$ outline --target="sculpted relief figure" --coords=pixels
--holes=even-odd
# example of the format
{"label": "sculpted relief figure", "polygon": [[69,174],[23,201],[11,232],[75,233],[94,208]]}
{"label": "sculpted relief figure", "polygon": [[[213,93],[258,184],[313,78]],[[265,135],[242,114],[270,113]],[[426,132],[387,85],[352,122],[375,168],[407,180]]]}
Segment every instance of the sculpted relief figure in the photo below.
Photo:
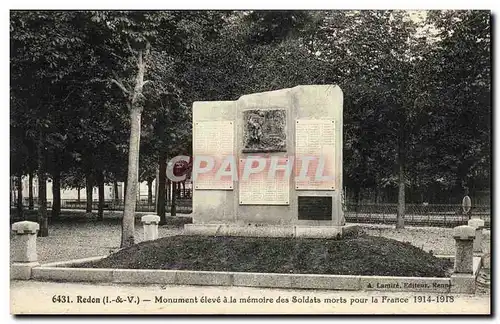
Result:
{"label": "sculpted relief figure", "polygon": [[243,152],[286,152],[286,111],[282,109],[256,110],[248,110],[244,112],[244,145]]}

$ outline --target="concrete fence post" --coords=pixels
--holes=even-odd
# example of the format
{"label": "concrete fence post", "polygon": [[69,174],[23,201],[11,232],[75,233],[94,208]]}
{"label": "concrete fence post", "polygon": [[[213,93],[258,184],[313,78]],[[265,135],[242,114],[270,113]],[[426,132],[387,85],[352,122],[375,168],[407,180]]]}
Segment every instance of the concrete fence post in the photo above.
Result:
{"label": "concrete fence post", "polygon": [[22,221],[12,224],[12,230],[15,234],[12,246],[12,250],[11,279],[22,279],[26,280],[31,278],[31,269],[34,267],[39,265],[36,246],[37,233],[39,229],[39,224],[34,222],[26,221]]}
{"label": "concrete fence post", "polygon": [[481,253],[482,251],[482,234],[485,223],[482,219],[475,218],[468,221],[468,226],[469,226],[475,229],[475,237],[473,245],[473,252],[477,252]]}
{"label": "concrete fence post", "polygon": [[144,215],[146,216],[142,216],[141,221],[143,225],[144,229],[144,241],[153,240],[157,239],[158,237],[158,224],[160,220],[160,217],[156,215]]}
{"label": "concrete fence post", "polygon": [[473,243],[475,236],[475,229],[471,227],[466,225],[462,225],[454,228],[453,232],[453,236],[456,241],[456,249],[454,269],[454,273],[463,273],[472,274],[473,270]]}
{"label": "concrete fence post", "polygon": [[454,271],[451,277],[451,287],[450,292],[455,293],[474,293],[475,289],[475,277],[473,271],[473,247],[475,235],[475,228],[465,225],[454,227],[453,236],[456,241],[456,251],[455,256]]}

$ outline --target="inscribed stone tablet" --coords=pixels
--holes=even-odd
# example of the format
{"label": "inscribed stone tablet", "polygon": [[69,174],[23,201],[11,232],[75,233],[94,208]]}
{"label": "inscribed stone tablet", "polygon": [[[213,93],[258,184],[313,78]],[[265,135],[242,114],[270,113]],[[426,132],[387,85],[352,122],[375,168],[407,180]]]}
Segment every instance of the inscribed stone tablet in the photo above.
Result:
{"label": "inscribed stone tablet", "polygon": [[[296,120],[296,139],[295,184],[297,190],[334,190],[335,188],[335,157],[335,124],[333,120],[305,120]],[[327,176],[329,179],[322,178]]]}
{"label": "inscribed stone tablet", "polygon": [[[246,159],[240,159],[239,168],[239,201],[240,205],[289,205],[289,177],[286,176],[284,170],[278,170],[275,177],[269,176],[270,160],[271,159],[267,158],[265,168],[261,172],[252,174],[246,179],[242,176],[244,172],[243,170],[247,161]],[[286,158],[280,158],[278,165],[286,165],[290,161]]]}
{"label": "inscribed stone tablet", "polygon": [[224,176],[216,180],[216,174],[223,162],[227,157],[233,156],[234,146],[234,126],[232,121],[199,121],[194,123],[194,135],[193,152],[194,156],[206,156],[215,159],[215,165],[211,172],[199,174],[194,182],[195,189],[224,189],[229,190],[233,189],[233,179],[229,176]]}

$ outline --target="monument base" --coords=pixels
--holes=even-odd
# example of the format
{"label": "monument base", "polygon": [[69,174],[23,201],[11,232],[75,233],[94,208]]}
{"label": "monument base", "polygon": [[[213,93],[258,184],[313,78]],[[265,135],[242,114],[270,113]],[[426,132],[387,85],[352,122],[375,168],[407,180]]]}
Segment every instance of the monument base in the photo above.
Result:
{"label": "monument base", "polygon": [[262,237],[286,237],[319,238],[340,238],[346,236],[356,235],[359,229],[358,225],[353,224],[341,226],[317,226],[295,225],[272,225],[252,224],[248,225],[228,224],[184,224],[184,235],[227,236]]}

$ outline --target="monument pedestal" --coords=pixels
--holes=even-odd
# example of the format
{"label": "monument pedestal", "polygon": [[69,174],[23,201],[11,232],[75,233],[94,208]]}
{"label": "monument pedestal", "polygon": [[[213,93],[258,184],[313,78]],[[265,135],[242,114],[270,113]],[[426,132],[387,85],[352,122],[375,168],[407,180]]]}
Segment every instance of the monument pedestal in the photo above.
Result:
{"label": "monument pedestal", "polygon": [[347,235],[356,234],[359,229],[358,225],[352,224],[341,226],[319,226],[297,225],[277,225],[255,224],[240,225],[238,224],[184,224],[184,235],[227,236],[258,237],[274,237],[319,238],[340,238]]}
{"label": "monument pedestal", "polygon": [[337,238],[353,230],[351,226],[345,226],[343,202],[343,92],[337,85],[308,85],[273,91],[243,95],[237,101],[215,101],[193,102],[193,224],[184,226],[187,234],[231,236]]}

